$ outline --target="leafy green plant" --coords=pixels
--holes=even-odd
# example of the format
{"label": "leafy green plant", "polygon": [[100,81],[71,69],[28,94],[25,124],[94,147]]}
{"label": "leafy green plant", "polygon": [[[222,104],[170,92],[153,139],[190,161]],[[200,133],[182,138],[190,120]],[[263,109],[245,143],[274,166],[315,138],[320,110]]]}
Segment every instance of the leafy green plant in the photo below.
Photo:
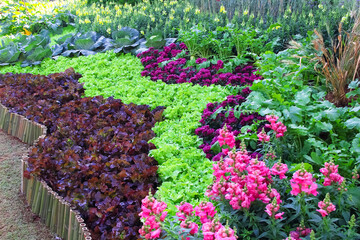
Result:
{"label": "leafy green plant", "polygon": [[24,35],[15,37],[14,39],[6,38],[2,39],[0,54],[1,54],[0,61],[1,65],[6,65],[13,64],[17,61],[21,61],[21,66],[25,67],[27,66],[40,64],[42,60],[46,58],[51,57],[52,52],[49,46],[50,39],[48,31],[42,31],[41,33],[35,36],[34,35],[26,36]]}
{"label": "leafy green plant", "polygon": [[117,31],[112,32],[112,40],[107,40],[104,45],[105,47],[104,51],[114,49],[114,52],[117,53],[123,52],[125,53],[134,52],[141,43],[145,42],[145,39],[141,39],[139,31],[135,29],[127,27],[125,27]]}
{"label": "leafy green plant", "polygon": [[21,52],[18,47],[16,43],[14,43],[12,39],[6,37],[2,37],[4,38],[1,38],[0,52],[0,65],[3,66],[11,64],[17,62],[20,56]]}
{"label": "leafy green plant", "polygon": [[61,55],[67,57],[84,55],[85,56],[92,55],[96,54],[99,49],[103,50],[103,46],[105,42],[105,38],[104,36],[100,36],[95,32],[90,32],[86,33],[78,33],[72,36],[64,41],[65,37],[57,41],[60,42],[65,41],[62,45],[58,46],[56,46],[54,51],[57,51],[56,47],[57,48],[63,48],[64,52],[63,51]]}
{"label": "leafy green plant", "polygon": [[164,38],[163,33],[163,32],[159,30],[156,30],[146,36],[146,41],[145,45],[150,48],[151,47],[156,48],[154,49],[159,49],[165,46],[167,46],[176,41],[176,38]]}

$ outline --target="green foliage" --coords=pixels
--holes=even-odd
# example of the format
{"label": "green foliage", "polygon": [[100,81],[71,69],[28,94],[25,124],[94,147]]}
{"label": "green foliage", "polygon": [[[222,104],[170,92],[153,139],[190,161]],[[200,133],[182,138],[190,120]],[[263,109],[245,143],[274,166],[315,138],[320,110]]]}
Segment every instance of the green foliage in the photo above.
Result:
{"label": "green foliage", "polygon": [[34,36],[34,35],[27,36],[21,35],[22,36],[17,35],[14,39],[6,38],[8,37],[2,39],[0,50],[0,65],[7,65],[12,64],[18,61],[22,62],[21,66],[25,67],[27,66],[40,64],[42,60],[46,58],[51,57],[52,52],[49,46],[50,39],[49,35],[47,31],[43,31],[38,35]]}
{"label": "green foliage", "polygon": [[128,53],[130,52],[135,53],[135,50],[138,49],[139,45],[144,42],[145,42],[145,39],[141,38],[140,40],[140,34],[138,30],[132,28],[126,27],[125,27],[117,31],[112,32],[112,38],[111,40],[107,40],[104,45],[105,47],[104,51],[108,50],[113,49],[115,53],[119,53],[121,52]]}
{"label": "green foliage", "polygon": [[289,0],[285,1],[281,0],[259,0],[255,1],[251,0],[242,0],[237,1],[229,0],[215,1],[189,0],[192,4],[203,12],[208,12],[215,14],[219,12],[221,5],[226,10],[226,14],[229,21],[237,26],[248,27],[254,27],[264,31],[274,24],[279,24],[280,28],[275,28],[269,34],[270,39],[279,38],[281,44],[276,46],[276,52],[285,49],[287,43],[291,40],[293,36],[299,34],[304,36],[309,31],[313,31],[315,28],[322,32],[326,39],[328,45],[332,36],[336,35],[338,23],[342,20],[345,30],[350,30],[353,20],[350,14],[360,8],[360,2],[355,0],[342,1],[342,0],[321,1],[315,0]]}
{"label": "green foliage", "polygon": [[87,2],[90,6],[90,4],[97,3],[105,5],[110,3],[125,4],[129,4],[134,5],[142,1],[143,0],[99,0],[101,1],[95,0],[87,0]]}
{"label": "green foliage", "polygon": [[146,35],[146,41],[145,45],[149,48],[152,47],[156,49],[159,49],[170,44],[175,42],[176,40],[176,38],[164,38],[164,36],[163,32],[159,30],[156,30]]}
{"label": "green foliage", "polygon": [[69,4],[67,9],[77,16],[76,23],[77,29],[83,31],[95,31],[100,33],[107,37],[111,36],[112,32],[117,31],[125,26],[138,29],[144,36],[150,34],[157,30],[162,32],[164,38],[172,38],[177,37],[178,29],[188,29],[201,22],[207,29],[215,30],[217,26],[225,26],[227,23],[226,14],[222,13],[213,15],[201,12],[186,1],[161,0],[147,1],[143,1],[134,6],[127,4],[122,5],[114,2],[104,5],[97,2],[87,6],[86,0],[79,0],[72,4]]}
{"label": "green foliage", "polygon": [[360,155],[357,149],[359,132],[359,100],[355,100],[350,107],[339,108],[324,99],[327,90],[323,84],[319,86],[318,77],[314,71],[314,62],[309,61],[314,55],[310,51],[311,36],[299,42],[293,44],[292,48],[277,53],[269,52],[260,55],[260,59],[256,64],[260,69],[259,73],[263,76],[264,80],[255,82],[251,88],[252,92],[241,108],[254,111],[260,109],[260,114],[274,114],[281,117],[288,130],[278,149],[284,159],[292,163],[298,163],[303,161],[311,163],[316,170],[325,162],[333,159],[335,163],[339,165],[340,172],[347,177],[351,177],[351,170],[360,163]]}
{"label": "green foliage", "polygon": [[85,84],[86,96],[102,95],[106,97],[113,96],[121,99],[126,103],[146,104],[154,108],[158,106],[165,106],[164,116],[165,120],[157,123],[153,129],[157,136],[152,141],[157,148],[150,153],[159,163],[159,174],[162,180],[162,184],[157,193],[165,201],[170,205],[171,210],[175,210],[174,206],[182,201],[187,201],[195,204],[201,200],[205,200],[204,192],[212,180],[211,162],[205,158],[204,153],[198,147],[201,143],[199,138],[194,135],[194,130],[198,127],[202,112],[208,102],[223,101],[226,96],[235,93],[217,86],[203,87],[197,85],[193,86],[189,84],[169,85],[160,81],[154,82],[140,76],[142,68],[140,60],[130,55],[123,55],[117,58],[115,53],[107,52],[85,57],[81,57],[72,59],[60,57],[55,61],[50,59],[43,61],[41,65],[30,68],[22,68],[18,65],[10,67],[0,67],[0,72],[28,72],[36,74],[46,74],[63,71],[70,66],[83,75],[81,79]]}
{"label": "green foliage", "polygon": [[188,30],[180,30],[179,35],[179,41],[184,42],[188,48],[191,55],[195,57],[206,58],[212,57],[221,59],[222,60],[227,60],[230,58],[235,56],[239,59],[248,59],[254,61],[258,55],[265,52],[273,49],[279,39],[269,40],[266,32],[261,32],[252,28],[241,29],[237,28],[233,25],[229,25],[225,27],[217,27],[215,31],[208,30],[200,24]]}
{"label": "green foliage", "polygon": [[14,2],[10,1],[5,1],[5,5],[0,5],[0,11],[1,13],[0,18],[1,28],[0,35],[5,35],[14,34],[22,32],[26,29],[32,33],[39,33],[43,29],[47,29],[51,31],[59,32],[62,27],[71,24],[73,21],[74,16],[68,12],[66,13],[61,3],[57,2],[31,2],[31,3],[23,1]]}

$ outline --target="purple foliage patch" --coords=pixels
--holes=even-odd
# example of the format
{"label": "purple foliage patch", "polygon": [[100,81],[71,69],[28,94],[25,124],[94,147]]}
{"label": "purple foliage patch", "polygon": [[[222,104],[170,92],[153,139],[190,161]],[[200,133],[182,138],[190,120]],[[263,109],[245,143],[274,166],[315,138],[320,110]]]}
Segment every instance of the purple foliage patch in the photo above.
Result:
{"label": "purple foliage patch", "polygon": [[[216,64],[210,63],[208,68],[202,68],[198,71],[194,66],[185,67],[187,62],[190,58],[189,53],[183,58],[171,61],[172,58],[177,56],[178,54],[187,49],[186,45],[183,42],[178,45],[174,43],[166,47],[161,51],[152,48],[138,55],[144,67],[144,71],[142,72],[142,76],[149,76],[154,81],[160,80],[168,84],[183,83],[187,82],[204,86],[208,86],[212,84],[221,85],[223,86],[228,85],[236,86],[251,85],[253,81],[262,78],[254,73],[257,70],[250,65],[243,67],[239,66],[231,73],[218,73],[218,71],[224,67],[223,61],[218,60]],[[195,64],[201,64],[209,60],[204,58],[198,58]],[[165,66],[160,67],[159,64],[166,61],[170,61]]]}
{"label": "purple foliage patch", "polygon": [[[224,126],[226,124],[228,129],[233,132],[235,136],[238,136],[242,127],[248,125],[250,125],[259,120],[264,120],[265,118],[257,113],[248,114],[240,113],[240,116],[237,118],[234,113],[235,112],[234,107],[241,104],[246,101],[246,98],[250,92],[249,88],[245,88],[240,95],[232,95],[228,96],[226,100],[220,103],[216,102],[207,104],[206,108],[203,112],[202,118],[199,122],[203,125],[195,130],[195,134],[202,138],[204,143],[199,146],[203,150],[206,155],[206,157],[215,161],[221,160],[219,158],[226,156],[222,153],[216,153],[211,150],[211,146],[218,141],[219,132]],[[237,140],[235,143],[236,147],[239,148],[241,142]],[[257,153],[253,153],[255,158]]]}

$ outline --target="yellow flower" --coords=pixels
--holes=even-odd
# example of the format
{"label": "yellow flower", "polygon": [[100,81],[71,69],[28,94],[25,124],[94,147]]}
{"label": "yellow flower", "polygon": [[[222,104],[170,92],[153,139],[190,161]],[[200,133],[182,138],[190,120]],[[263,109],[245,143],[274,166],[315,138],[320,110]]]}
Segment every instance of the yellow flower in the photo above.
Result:
{"label": "yellow flower", "polygon": [[219,22],[220,21],[218,17],[217,16],[214,20],[215,22]]}
{"label": "yellow flower", "polygon": [[171,9],[171,13],[174,14],[175,12],[175,10],[173,9]]}
{"label": "yellow flower", "polygon": [[164,9],[162,12],[163,15],[166,15],[166,11]]}
{"label": "yellow flower", "polygon": [[170,20],[173,20],[174,18],[174,16],[170,16]]}
{"label": "yellow flower", "polygon": [[247,15],[248,14],[248,10],[245,10],[243,13],[243,15]]}
{"label": "yellow flower", "polygon": [[185,14],[186,13],[190,11],[190,7],[188,7],[184,9]]}
{"label": "yellow flower", "polygon": [[22,29],[24,30],[23,35],[24,35],[28,36],[32,34],[30,31],[25,28]]}
{"label": "yellow flower", "polygon": [[176,4],[176,1],[172,1],[171,0],[170,5],[172,5]]}
{"label": "yellow flower", "polygon": [[145,32],[144,31],[140,31],[141,34],[144,35],[145,35]]}
{"label": "yellow flower", "polygon": [[280,28],[282,26],[277,26],[275,27],[274,27],[270,30],[276,30]]}
{"label": "yellow flower", "polygon": [[142,8],[143,10],[144,11],[148,8],[145,6]]}
{"label": "yellow flower", "polygon": [[225,7],[222,5],[220,8],[220,13],[226,13]]}
{"label": "yellow flower", "polygon": [[109,28],[106,30],[108,34],[111,34],[111,29]]}
{"label": "yellow flower", "polygon": [[200,10],[198,9],[196,9],[195,14],[200,14]]}
{"label": "yellow flower", "polygon": [[86,24],[88,23],[92,23],[91,22],[87,17],[84,21]]}

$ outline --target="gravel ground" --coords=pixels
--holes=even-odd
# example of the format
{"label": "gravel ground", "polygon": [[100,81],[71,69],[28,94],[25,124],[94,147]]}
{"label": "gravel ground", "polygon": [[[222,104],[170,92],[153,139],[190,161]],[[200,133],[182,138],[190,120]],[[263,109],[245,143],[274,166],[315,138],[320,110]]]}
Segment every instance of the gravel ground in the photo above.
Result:
{"label": "gravel ground", "polygon": [[56,239],[56,238],[43,223],[41,223],[38,217],[32,213],[25,202],[23,197],[20,192],[21,180],[21,157],[27,150],[28,145],[21,142],[19,140],[0,131],[0,240],[47,240]]}

